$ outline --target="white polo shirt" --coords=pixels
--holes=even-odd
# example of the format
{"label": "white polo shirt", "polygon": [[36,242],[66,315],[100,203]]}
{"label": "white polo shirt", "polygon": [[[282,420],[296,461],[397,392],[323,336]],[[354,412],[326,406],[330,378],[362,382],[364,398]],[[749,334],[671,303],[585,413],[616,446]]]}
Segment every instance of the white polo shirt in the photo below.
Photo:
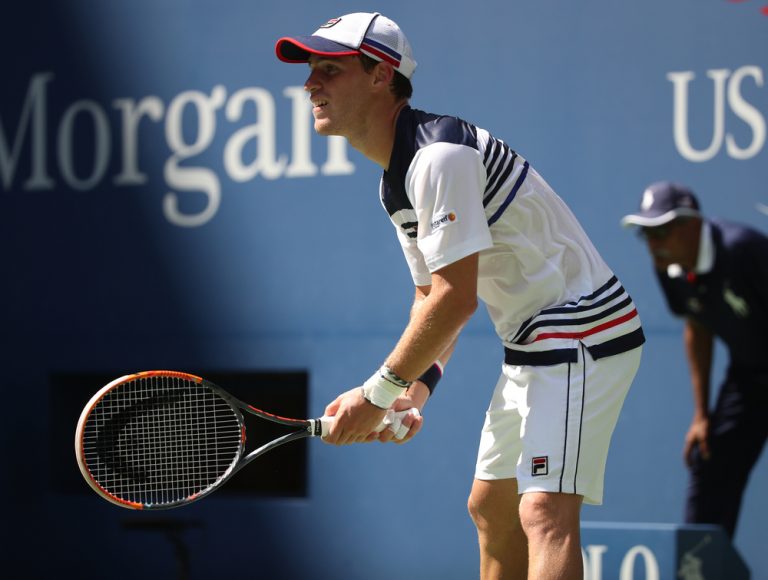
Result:
{"label": "white polo shirt", "polygon": [[430,114],[406,107],[399,115],[391,162],[381,181],[380,192],[383,204],[395,226],[415,285],[431,285],[431,273],[478,251],[479,255],[478,296],[486,305],[497,332],[506,347],[506,361],[511,364],[553,364],[575,360],[577,343],[582,342],[595,358],[623,352],[644,343],[640,321],[633,302],[590,241],[571,211],[527,161],[486,131],[457,118]]}

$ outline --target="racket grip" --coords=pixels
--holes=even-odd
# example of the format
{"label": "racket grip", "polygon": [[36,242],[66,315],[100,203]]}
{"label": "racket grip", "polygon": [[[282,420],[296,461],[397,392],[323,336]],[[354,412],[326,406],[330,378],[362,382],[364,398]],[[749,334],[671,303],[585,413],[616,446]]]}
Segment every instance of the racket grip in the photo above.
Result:
{"label": "racket grip", "polygon": [[[408,434],[410,427],[403,425],[403,420],[406,416],[410,415],[416,418],[420,416],[419,410],[416,407],[396,412],[391,409],[387,410],[387,413],[384,419],[377,427],[374,431],[380,432],[387,428],[391,429],[394,433],[396,439],[401,440]],[[323,437],[327,434],[334,420],[334,417],[323,416],[319,420],[321,428],[320,436]]]}

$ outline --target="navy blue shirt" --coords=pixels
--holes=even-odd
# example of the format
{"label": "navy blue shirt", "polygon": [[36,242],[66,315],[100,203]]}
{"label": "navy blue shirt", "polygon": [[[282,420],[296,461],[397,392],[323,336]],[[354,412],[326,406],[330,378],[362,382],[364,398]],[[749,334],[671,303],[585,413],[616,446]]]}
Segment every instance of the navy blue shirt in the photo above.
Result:
{"label": "navy blue shirt", "polygon": [[764,373],[768,370],[768,237],[751,228],[718,220],[710,220],[710,224],[715,256],[712,271],[687,277],[670,278],[665,272],[656,271],[670,308],[676,314],[690,318],[707,327],[724,342],[728,349],[733,370]]}

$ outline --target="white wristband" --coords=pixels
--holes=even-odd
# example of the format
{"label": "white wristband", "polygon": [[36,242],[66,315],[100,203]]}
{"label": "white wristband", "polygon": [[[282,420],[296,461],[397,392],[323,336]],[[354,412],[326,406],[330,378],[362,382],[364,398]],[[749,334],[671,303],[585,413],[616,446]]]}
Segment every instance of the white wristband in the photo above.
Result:
{"label": "white wristband", "polygon": [[407,387],[397,385],[389,380],[382,374],[381,370],[378,370],[362,385],[363,395],[370,403],[382,409],[389,409],[397,398],[407,390]]}

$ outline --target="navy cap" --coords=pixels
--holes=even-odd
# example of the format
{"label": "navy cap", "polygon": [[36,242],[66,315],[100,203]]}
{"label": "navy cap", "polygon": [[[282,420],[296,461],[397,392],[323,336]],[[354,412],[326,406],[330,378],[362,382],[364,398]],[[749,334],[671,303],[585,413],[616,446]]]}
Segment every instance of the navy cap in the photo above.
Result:
{"label": "navy cap", "polygon": [[643,193],[639,211],[625,216],[621,219],[621,224],[626,227],[632,226],[655,227],[663,225],[679,217],[688,216],[700,216],[699,203],[691,190],[685,186],[666,181],[654,183],[648,186]]}

